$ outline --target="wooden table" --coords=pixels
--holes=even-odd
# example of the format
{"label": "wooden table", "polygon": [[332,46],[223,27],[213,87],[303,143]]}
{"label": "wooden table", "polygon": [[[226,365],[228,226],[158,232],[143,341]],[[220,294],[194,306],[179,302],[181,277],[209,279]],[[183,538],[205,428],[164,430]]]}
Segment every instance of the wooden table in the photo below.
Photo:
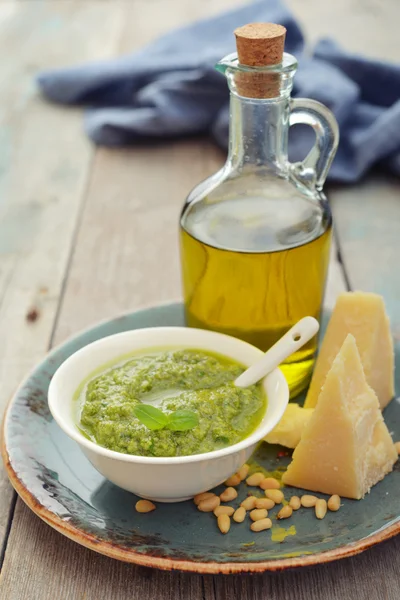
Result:
{"label": "wooden table", "polygon": [[[195,183],[215,170],[224,158],[208,139],[195,139],[126,150],[93,149],[82,133],[82,112],[48,106],[38,98],[32,79],[35,72],[45,67],[64,65],[123,52],[142,45],[166,30],[239,3],[235,0],[0,0],[0,341],[0,402],[3,409],[23,375],[53,346],[87,325],[122,312],[180,297],[177,239],[178,214],[186,194]],[[77,600],[172,599],[209,600],[220,599],[397,600],[400,596],[400,539],[393,539],[359,556],[316,568],[258,576],[203,576],[153,571],[117,562],[82,548],[50,529],[17,499],[3,470],[0,474],[0,542],[2,563],[0,597],[5,600]],[[400,278],[398,264],[400,253],[400,185],[395,180],[372,175],[360,185],[330,190],[339,249],[333,253],[326,303],[332,305],[337,293],[347,287],[376,291],[385,295],[396,339],[400,344]],[[399,0],[336,0],[330,4],[313,0],[289,0],[289,4],[311,39],[331,34],[348,48],[379,58],[400,59],[398,35]]]}

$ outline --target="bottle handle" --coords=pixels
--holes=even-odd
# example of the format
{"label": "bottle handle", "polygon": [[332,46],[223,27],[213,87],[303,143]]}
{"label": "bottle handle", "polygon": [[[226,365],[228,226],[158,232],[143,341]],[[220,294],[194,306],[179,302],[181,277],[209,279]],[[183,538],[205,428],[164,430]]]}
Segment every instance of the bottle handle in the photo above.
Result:
{"label": "bottle handle", "polygon": [[316,135],[316,143],[303,161],[297,162],[291,164],[291,171],[295,177],[308,187],[312,187],[321,190],[336,152],[339,141],[339,130],[337,122],[333,114],[329,109],[319,102],[311,99],[296,98],[291,100],[289,124],[291,126],[297,124],[303,124],[310,125],[313,129]]}

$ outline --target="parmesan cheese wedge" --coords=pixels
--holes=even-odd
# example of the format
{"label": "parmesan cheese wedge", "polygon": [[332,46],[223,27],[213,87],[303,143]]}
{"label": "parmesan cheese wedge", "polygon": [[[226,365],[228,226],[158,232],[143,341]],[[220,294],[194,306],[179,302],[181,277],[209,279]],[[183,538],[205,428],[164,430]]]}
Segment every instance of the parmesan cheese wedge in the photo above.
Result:
{"label": "parmesan cheese wedge", "polygon": [[307,409],[302,407],[295,403],[289,403],[280,421],[270,433],[264,438],[267,443],[274,444],[278,444],[290,448],[295,448],[299,442],[304,429],[310,419],[314,409],[311,408]]}
{"label": "parmesan cheese wedge", "polygon": [[360,292],[348,292],[339,295],[322,342],[307,396],[305,404],[306,409],[315,407],[322,387],[333,360],[339,351],[346,337],[350,333],[355,337],[368,384],[372,387],[378,397],[382,411],[394,396],[394,356],[393,343],[383,298],[377,294]]}
{"label": "parmesan cheese wedge", "polygon": [[349,498],[360,499],[369,491],[371,487],[391,471],[397,459],[397,453],[389,432],[383,420],[376,394],[368,384],[365,377],[355,338],[349,334],[346,338],[328,373],[316,407],[293,454],[293,459],[282,479],[285,484],[328,494],[336,494]]}

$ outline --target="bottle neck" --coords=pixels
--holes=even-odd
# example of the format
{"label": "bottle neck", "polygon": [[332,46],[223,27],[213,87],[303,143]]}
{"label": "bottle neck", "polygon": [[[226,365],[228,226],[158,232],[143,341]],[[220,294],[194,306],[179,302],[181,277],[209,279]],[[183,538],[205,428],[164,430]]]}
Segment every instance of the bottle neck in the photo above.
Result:
{"label": "bottle neck", "polygon": [[287,95],[272,99],[261,99],[246,98],[231,92],[230,105],[230,119],[228,164],[232,170],[267,170],[273,173],[282,173],[287,171],[287,167],[289,116],[289,103],[290,97]]}

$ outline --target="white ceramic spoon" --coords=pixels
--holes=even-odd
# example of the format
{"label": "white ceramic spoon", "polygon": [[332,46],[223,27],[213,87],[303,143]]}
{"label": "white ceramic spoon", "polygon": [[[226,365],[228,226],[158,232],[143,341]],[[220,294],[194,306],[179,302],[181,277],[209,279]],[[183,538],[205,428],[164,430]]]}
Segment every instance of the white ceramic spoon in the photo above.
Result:
{"label": "white ceramic spoon", "polygon": [[235,386],[242,388],[248,387],[256,383],[261,380],[293,353],[298,350],[318,332],[319,328],[319,324],[317,320],[311,316],[307,316],[302,319],[287,332],[265,353],[263,357],[240,375],[234,382]]}

